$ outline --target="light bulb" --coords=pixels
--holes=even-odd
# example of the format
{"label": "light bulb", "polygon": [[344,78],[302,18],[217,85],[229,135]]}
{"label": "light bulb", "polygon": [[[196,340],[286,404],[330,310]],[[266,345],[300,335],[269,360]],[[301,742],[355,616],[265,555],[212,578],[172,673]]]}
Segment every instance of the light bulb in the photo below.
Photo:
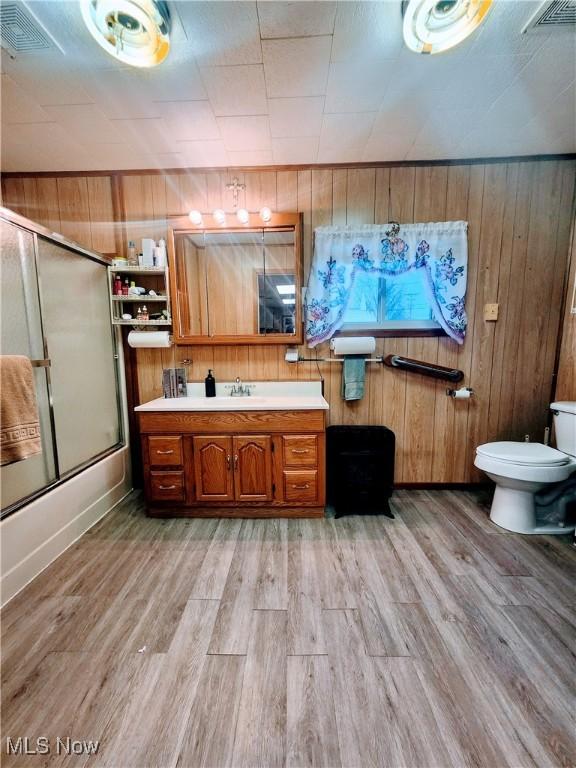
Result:
{"label": "light bulb", "polygon": [[249,223],[249,213],[247,209],[241,208],[242,209],[238,209],[236,214],[238,219],[240,223],[245,224]]}
{"label": "light bulb", "polygon": [[212,214],[214,219],[218,224],[222,225],[225,223],[226,219],[226,215],[224,210],[222,209],[215,209]]}
{"label": "light bulb", "polygon": [[196,226],[200,226],[201,225],[203,220],[201,211],[195,210],[191,210],[189,213],[189,218],[192,223]]}
{"label": "light bulb", "polygon": [[272,216],[272,213],[269,207],[265,206],[261,208],[260,212],[260,216],[263,221],[266,222],[270,221]]}

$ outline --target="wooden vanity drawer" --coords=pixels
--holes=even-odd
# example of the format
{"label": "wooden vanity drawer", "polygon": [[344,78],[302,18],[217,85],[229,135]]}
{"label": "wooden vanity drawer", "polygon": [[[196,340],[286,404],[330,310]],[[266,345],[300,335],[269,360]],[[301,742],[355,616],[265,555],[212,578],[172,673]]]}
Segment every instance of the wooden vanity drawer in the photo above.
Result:
{"label": "wooden vanity drawer", "polygon": [[168,436],[164,437],[158,436],[151,437],[148,440],[149,463],[153,466],[180,465],[183,463],[182,456],[182,438],[179,436]]}
{"label": "wooden vanity drawer", "polygon": [[317,476],[318,474],[316,470],[285,470],[283,474],[284,478],[284,497],[286,502],[310,502],[317,500]]}
{"label": "wooden vanity drawer", "polygon": [[317,436],[313,435],[300,436],[299,434],[292,436],[283,436],[283,451],[284,465],[289,466],[310,466],[315,467],[317,464]]}
{"label": "wooden vanity drawer", "polygon": [[184,473],[181,471],[168,471],[160,472],[150,471],[150,496],[153,501],[160,501],[164,500],[171,501],[184,501],[185,497],[185,486]]}

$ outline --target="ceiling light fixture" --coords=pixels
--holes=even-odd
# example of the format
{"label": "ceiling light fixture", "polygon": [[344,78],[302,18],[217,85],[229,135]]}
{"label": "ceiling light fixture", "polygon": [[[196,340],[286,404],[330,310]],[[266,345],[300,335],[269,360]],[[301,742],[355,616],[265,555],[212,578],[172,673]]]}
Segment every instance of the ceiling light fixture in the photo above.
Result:
{"label": "ceiling light fixture", "polygon": [[404,8],[403,33],[406,46],[414,52],[428,54],[441,53],[457,45],[469,36],[482,22],[493,4],[493,0],[408,0]]}
{"label": "ceiling light fixture", "polygon": [[276,285],[277,290],[279,294],[284,295],[295,294],[295,285],[293,284],[290,285],[286,284]]}
{"label": "ceiling light fixture", "polygon": [[282,298],[282,303],[286,305],[294,305],[295,303],[295,298],[284,298],[283,300]]}
{"label": "ceiling light fixture", "polygon": [[126,64],[137,67],[154,67],[164,61],[170,50],[170,16],[167,3],[161,0],[80,0],[81,10],[84,22],[94,38],[106,52]]}
{"label": "ceiling light fixture", "polygon": [[188,215],[191,222],[196,226],[202,225],[203,221],[202,213],[197,210],[191,210]]}

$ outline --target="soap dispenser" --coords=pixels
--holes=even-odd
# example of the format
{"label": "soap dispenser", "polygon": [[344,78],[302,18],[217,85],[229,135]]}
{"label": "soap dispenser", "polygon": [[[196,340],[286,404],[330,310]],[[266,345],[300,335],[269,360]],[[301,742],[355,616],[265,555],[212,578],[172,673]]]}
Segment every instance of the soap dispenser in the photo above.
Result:
{"label": "soap dispenser", "polygon": [[205,391],[206,397],[216,397],[216,382],[214,377],[212,374],[212,369],[209,368],[208,375],[205,379]]}

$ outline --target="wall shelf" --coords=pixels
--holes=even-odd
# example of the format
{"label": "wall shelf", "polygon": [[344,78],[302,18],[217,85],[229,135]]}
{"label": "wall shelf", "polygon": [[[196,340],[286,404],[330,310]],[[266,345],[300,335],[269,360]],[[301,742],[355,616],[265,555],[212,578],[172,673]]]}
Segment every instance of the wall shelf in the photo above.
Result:
{"label": "wall shelf", "polygon": [[144,303],[159,302],[168,302],[168,296],[151,296],[147,295],[141,296],[126,296],[112,295],[111,298],[112,301],[121,302],[138,302],[142,304]]}
{"label": "wall shelf", "polygon": [[[108,271],[111,320],[112,325],[141,327],[172,326],[168,267],[145,267],[133,266],[119,267],[109,266]],[[123,319],[124,305],[129,304],[131,309],[126,308],[126,313],[133,313],[132,305],[145,306],[153,304],[165,305],[167,317],[158,320],[152,319],[145,321],[139,320],[135,317],[128,319]],[[123,280],[127,280],[145,289],[147,293],[139,295],[117,295],[113,294],[115,275],[121,275]],[[156,295],[148,295],[150,290],[154,291]]]}

